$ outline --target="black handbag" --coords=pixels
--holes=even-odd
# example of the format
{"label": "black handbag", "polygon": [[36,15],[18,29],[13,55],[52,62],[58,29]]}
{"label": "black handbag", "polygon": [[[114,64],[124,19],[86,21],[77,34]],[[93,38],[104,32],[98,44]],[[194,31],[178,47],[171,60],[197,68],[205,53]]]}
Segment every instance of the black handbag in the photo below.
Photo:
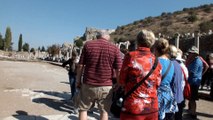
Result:
{"label": "black handbag", "polygon": [[157,66],[158,62],[158,58],[155,58],[155,62],[153,66],[147,75],[137,84],[129,91],[128,91],[125,95],[123,91],[119,91],[122,93],[119,95],[118,95],[114,98],[113,99],[110,109],[110,111],[114,117],[119,118],[120,116],[121,110],[125,99],[137,89],[146,79],[150,76]]}

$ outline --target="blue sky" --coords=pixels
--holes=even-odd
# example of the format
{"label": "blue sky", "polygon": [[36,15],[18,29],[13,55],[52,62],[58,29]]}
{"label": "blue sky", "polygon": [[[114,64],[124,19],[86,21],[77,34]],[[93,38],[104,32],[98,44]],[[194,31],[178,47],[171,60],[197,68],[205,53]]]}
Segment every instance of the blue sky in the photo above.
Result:
{"label": "blue sky", "polygon": [[74,38],[77,36],[82,36],[85,31],[85,27],[91,27],[101,29],[115,29],[119,26],[125,25],[134,22],[134,21],[143,19],[150,16],[159,16],[163,12],[172,12],[181,10],[184,8],[197,7],[201,5],[213,3],[213,0],[0,0],[0,33],[5,36],[6,27],[9,26],[12,32],[12,42],[14,43],[13,48],[17,50],[17,46],[20,33],[23,35],[23,42],[29,43],[31,47],[37,48],[40,46],[49,46],[53,44],[63,44],[64,42],[68,42],[72,43]]}

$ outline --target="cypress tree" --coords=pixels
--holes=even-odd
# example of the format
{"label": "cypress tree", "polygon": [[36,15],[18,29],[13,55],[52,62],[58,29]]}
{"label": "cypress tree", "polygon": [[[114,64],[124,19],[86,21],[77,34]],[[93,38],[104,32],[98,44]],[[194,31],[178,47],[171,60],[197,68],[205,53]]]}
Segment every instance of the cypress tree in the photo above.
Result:
{"label": "cypress tree", "polygon": [[44,52],[45,52],[45,47],[43,45],[41,51]]}
{"label": "cypress tree", "polygon": [[0,32],[0,50],[3,50],[4,46],[4,41],[2,36]]}
{"label": "cypress tree", "polygon": [[22,45],[23,43],[22,38],[22,34],[20,34],[19,38],[18,47],[18,51],[21,51],[22,49]]}
{"label": "cypress tree", "polygon": [[6,30],[5,36],[5,40],[4,49],[6,50],[10,50],[8,49],[12,48],[12,33],[10,27],[7,27]]}

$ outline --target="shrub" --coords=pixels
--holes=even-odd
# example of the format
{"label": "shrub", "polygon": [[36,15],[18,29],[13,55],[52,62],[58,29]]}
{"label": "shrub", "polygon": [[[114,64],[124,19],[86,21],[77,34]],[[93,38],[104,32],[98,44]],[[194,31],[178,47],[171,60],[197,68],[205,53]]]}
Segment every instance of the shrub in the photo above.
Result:
{"label": "shrub", "polygon": [[204,8],[204,12],[209,13],[211,13],[212,10],[211,7],[206,7],[208,8]]}
{"label": "shrub", "polygon": [[164,12],[160,15],[163,16],[164,16],[168,13]]}
{"label": "shrub", "polygon": [[204,32],[208,32],[209,30],[213,28],[213,21],[206,21],[208,22],[204,22],[199,24],[200,30],[200,31]]}
{"label": "shrub", "polygon": [[188,11],[190,9],[188,8],[183,8],[183,11]]}
{"label": "shrub", "polygon": [[152,22],[153,22],[153,21],[152,17],[147,17],[146,19],[145,17],[144,24],[148,24]]}
{"label": "shrub", "polygon": [[189,22],[194,22],[198,20],[198,17],[194,14],[191,15],[187,18]]}
{"label": "shrub", "polygon": [[160,23],[160,26],[168,26],[172,24],[172,21],[168,20],[166,21],[164,21]]}
{"label": "shrub", "polygon": [[140,21],[135,21],[134,20],[133,25],[135,25],[139,24]]}
{"label": "shrub", "polygon": [[119,42],[125,42],[126,40],[125,36],[121,36],[118,41]]}

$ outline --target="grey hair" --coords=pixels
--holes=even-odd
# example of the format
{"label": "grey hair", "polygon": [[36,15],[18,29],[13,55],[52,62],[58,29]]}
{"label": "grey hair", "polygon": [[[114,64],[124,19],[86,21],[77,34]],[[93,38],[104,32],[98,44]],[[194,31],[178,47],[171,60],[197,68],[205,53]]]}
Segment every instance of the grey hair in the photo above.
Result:
{"label": "grey hair", "polygon": [[99,38],[106,36],[110,35],[109,34],[109,32],[105,30],[100,30],[99,32],[98,30],[96,37]]}
{"label": "grey hair", "polygon": [[169,45],[168,53],[171,59],[172,58],[176,58],[178,54],[178,49],[173,45]]}
{"label": "grey hair", "polygon": [[155,36],[153,32],[148,30],[143,29],[143,30],[140,31],[137,36],[137,42],[139,46],[147,47],[151,48],[152,46],[155,42]]}

